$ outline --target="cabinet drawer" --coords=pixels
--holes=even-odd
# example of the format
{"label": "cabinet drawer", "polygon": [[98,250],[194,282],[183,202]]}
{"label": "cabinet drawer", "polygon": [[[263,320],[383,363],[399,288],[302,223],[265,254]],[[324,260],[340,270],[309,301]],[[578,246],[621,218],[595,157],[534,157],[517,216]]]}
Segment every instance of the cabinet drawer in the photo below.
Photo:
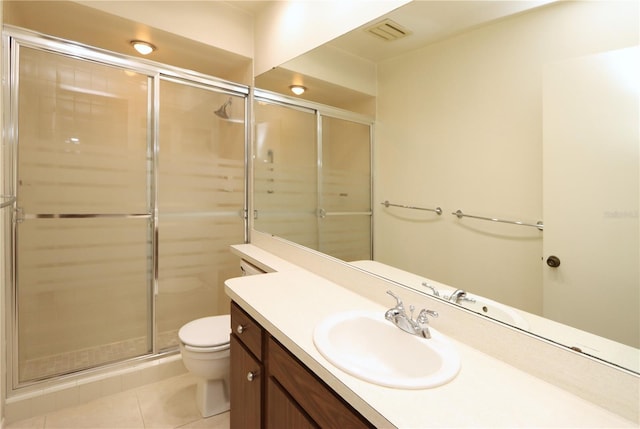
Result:
{"label": "cabinet drawer", "polygon": [[258,360],[262,360],[262,343],[263,329],[256,321],[247,314],[234,302],[232,301],[230,315],[231,313],[231,323],[232,331],[243,344],[256,356]]}

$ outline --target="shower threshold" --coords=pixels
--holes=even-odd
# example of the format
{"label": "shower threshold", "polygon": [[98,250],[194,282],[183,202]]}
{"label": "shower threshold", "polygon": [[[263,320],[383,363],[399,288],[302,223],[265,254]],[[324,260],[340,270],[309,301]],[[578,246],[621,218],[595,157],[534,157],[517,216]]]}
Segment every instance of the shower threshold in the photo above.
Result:
{"label": "shower threshold", "polygon": [[[19,365],[19,383],[26,383],[45,380],[54,377],[94,368],[143,355],[150,353],[146,337],[138,337],[108,344],[104,344],[93,347],[26,360]],[[177,330],[173,330],[158,334],[158,342],[164,350],[178,345]]]}

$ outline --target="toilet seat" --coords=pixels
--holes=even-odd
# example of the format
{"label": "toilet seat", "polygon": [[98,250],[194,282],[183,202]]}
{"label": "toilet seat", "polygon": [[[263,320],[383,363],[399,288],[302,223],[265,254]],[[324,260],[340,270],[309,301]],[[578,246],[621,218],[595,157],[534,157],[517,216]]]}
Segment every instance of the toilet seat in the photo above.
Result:
{"label": "toilet seat", "polygon": [[214,316],[206,317],[194,320],[184,325],[178,332],[178,336],[183,345],[188,349],[192,351],[209,352],[224,350],[229,348],[230,336],[230,315]]}

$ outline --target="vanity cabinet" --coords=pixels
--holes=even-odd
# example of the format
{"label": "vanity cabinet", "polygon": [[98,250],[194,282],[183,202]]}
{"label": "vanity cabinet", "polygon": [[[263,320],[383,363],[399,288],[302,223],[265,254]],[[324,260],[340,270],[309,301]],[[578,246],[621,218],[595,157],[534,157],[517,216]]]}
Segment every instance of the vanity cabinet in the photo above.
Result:
{"label": "vanity cabinet", "polygon": [[374,428],[371,424],[311,371],[234,302],[231,306],[232,333],[231,338],[231,429],[263,428],[269,429],[342,428]]}
{"label": "vanity cabinet", "polygon": [[230,399],[231,407],[230,424],[231,428],[256,429],[263,427],[262,420],[264,377],[264,367],[262,360],[263,328],[233,302],[231,308],[231,320],[232,334],[230,338]]}

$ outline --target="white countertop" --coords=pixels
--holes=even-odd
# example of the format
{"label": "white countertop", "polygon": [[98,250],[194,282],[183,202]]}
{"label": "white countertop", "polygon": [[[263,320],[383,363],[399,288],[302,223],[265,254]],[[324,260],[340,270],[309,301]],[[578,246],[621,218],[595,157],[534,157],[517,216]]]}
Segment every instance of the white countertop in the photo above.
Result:
{"label": "white countertop", "polygon": [[225,282],[227,294],[240,305],[278,340],[356,409],[378,427],[418,428],[439,427],[638,427],[634,423],[511,366],[452,339],[461,356],[462,366],[458,376],[446,385],[431,389],[403,390],[378,386],[358,379],[338,369],[324,359],[314,346],[312,337],[314,326],[329,314],[350,310],[371,310],[385,312],[386,308],[336,284],[302,269],[290,269],[288,271],[230,279]]}

